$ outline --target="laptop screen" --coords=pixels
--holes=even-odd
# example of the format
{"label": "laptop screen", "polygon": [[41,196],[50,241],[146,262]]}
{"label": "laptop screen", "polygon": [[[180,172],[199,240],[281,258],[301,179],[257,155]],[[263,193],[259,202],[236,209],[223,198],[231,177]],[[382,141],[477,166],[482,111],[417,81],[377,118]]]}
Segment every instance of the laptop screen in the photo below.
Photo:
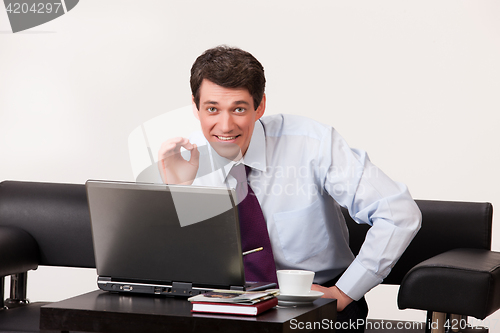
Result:
{"label": "laptop screen", "polygon": [[99,181],[89,180],[86,184],[91,219],[95,256],[98,275],[115,279],[161,283],[183,282],[191,283],[195,286],[243,286],[245,282],[239,230],[238,213],[233,201],[234,191],[226,188],[218,188],[186,186]]}

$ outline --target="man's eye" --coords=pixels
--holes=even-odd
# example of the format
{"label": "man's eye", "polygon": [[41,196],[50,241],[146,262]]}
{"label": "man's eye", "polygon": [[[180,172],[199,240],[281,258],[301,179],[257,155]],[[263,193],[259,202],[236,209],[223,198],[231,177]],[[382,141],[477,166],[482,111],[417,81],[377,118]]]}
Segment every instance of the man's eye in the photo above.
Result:
{"label": "man's eye", "polygon": [[245,109],[243,108],[239,108],[241,107],[235,109],[236,114],[237,113],[241,113],[245,111]]}
{"label": "man's eye", "polygon": [[214,107],[210,107],[206,110],[209,112],[215,112],[218,110]]}

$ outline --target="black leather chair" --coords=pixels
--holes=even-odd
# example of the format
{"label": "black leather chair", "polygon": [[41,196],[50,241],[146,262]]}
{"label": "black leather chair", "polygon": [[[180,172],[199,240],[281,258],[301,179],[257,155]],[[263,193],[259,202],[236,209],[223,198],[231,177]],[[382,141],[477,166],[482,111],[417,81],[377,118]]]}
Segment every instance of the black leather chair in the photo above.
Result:
{"label": "black leather chair", "polygon": [[[442,314],[469,315],[481,319],[499,309],[499,274],[500,254],[490,251],[492,219],[492,206],[488,203],[450,202],[440,201],[417,201],[423,215],[422,228],[384,283],[401,285],[398,302],[400,308],[411,308],[429,311],[431,317],[442,318]],[[46,303],[26,303],[27,270],[36,269],[39,265],[95,268],[88,207],[84,185],[8,181],[0,182],[0,301],[5,308],[0,311],[0,332],[38,332],[40,307]],[[355,224],[344,210],[350,233],[351,248],[357,253],[365,237],[368,226]],[[4,301],[4,278],[11,275],[10,297]]]}
{"label": "black leather chair", "polygon": [[[26,287],[28,270],[35,269],[40,265],[53,266],[95,268],[89,213],[84,185],[29,182],[5,181],[0,183],[0,308],[0,332],[38,332],[40,307],[48,303],[40,302],[28,304]],[[11,275],[10,297],[4,301],[4,278]]]}
{"label": "black leather chair", "polygon": [[[398,296],[398,305],[401,310],[409,308],[428,311],[427,322],[432,324],[427,331],[443,332],[443,326],[465,327],[468,315],[482,320],[500,308],[500,253],[491,251],[492,221],[493,210],[491,203],[481,203],[416,200],[423,217],[421,229],[383,283],[388,284],[400,285]],[[357,225],[344,210],[350,233],[350,246],[356,254],[359,250],[369,227],[365,225]],[[469,330],[476,332],[487,332],[483,329]]]}

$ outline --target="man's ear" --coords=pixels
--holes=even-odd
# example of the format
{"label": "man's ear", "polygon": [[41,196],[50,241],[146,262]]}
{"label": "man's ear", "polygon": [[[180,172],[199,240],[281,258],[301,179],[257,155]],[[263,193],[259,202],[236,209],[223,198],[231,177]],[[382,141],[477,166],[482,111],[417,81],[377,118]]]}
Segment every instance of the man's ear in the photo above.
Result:
{"label": "man's ear", "polygon": [[266,95],[264,94],[260,104],[256,110],[257,114],[256,116],[256,120],[260,119],[264,114],[266,106]]}
{"label": "man's ear", "polygon": [[192,111],[194,116],[199,120],[200,120],[199,117],[199,111],[194,100],[194,96],[192,96]]}

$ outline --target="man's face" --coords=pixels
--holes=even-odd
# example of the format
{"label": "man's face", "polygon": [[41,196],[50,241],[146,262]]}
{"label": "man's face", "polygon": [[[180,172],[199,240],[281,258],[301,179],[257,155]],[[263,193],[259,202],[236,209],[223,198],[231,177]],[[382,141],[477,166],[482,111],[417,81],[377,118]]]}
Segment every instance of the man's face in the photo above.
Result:
{"label": "man's face", "polygon": [[256,121],[261,118],[265,110],[265,95],[260,105],[255,110],[253,99],[248,90],[244,88],[225,88],[205,79],[200,86],[200,99],[199,110],[195,111],[200,122],[203,133],[206,138],[219,155],[229,159],[237,160],[246,153],[249,146]]}

